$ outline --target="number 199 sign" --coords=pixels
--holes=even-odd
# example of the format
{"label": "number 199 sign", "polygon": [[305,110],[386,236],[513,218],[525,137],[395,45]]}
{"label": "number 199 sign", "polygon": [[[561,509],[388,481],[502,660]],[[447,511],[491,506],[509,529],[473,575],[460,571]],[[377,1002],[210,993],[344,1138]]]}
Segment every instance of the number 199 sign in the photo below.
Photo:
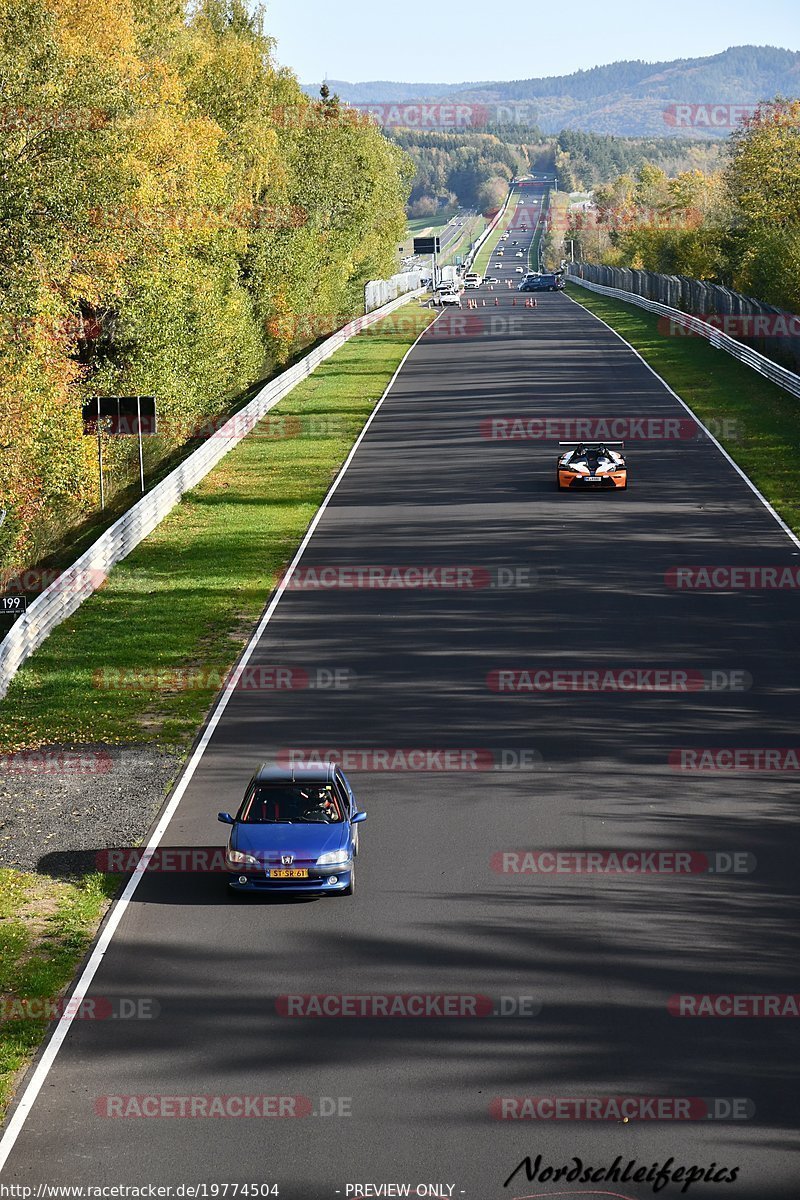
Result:
{"label": "number 199 sign", "polygon": [[23,614],[27,608],[27,598],[19,595],[12,595],[0,597],[0,615],[14,618]]}

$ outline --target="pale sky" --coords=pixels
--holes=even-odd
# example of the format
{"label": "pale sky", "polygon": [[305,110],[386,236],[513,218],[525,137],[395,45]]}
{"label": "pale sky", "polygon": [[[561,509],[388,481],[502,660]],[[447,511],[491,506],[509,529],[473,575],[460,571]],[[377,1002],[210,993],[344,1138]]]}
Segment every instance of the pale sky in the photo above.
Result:
{"label": "pale sky", "polygon": [[640,0],[568,0],[564,3],[487,5],[474,0],[403,7],[371,0],[271,0],[267,7],[267,30],[278,42],[276,59],[309,84],[326,77],[348,81],[387,80],[418,82],[450,82],[517,79],[562,74],[624,59],[656,61],[712,55],[733,45],[756,44],[800,50],[800,5],[797,0],[705,0],[673,0],[647,5]]}

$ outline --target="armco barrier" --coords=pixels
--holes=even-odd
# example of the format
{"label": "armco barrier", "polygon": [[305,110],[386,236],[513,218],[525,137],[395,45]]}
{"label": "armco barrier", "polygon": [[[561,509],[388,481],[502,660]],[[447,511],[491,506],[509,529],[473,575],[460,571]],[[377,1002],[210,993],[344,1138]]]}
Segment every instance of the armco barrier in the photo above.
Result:
{"label": "armco barrier", "polygon": [[679,310],[648,299],[636,293],[595,283],[573,272],[574,264],[569,264],[569,281],[591,291],[633,304],[655,314],[667,317],[675,324],[709,341],[715,348],[723,350],[773,383],[800,399],[800,376],[782,367],[763,355],[719,330],[710,324]]}
{"label": "armco barrier", "polygon": [[737,323],[736,318],[753,318],[749,325],[752,331],[747,340],[748,347],[761,353],[793,372],[800,370],[800,336],[790,331],[797,328],[798,318],[776,307],[718,284],[681,275],[669,275],[638,269],[614,267],[603,264],[579,262],[570,266],[571,273],[591,283],[632,293],[708,321],[710,316],[733,319],[730,332]]}
{"label": "armco barrier", "polygon": [[421,293],[421,288],[395,299],[380,309],[347,324],[299,362],[271,381],[243,408],[121,517],[79,558],[33,600],[26,613],[19,618],[0,645],[0,697],[4,696],[19,667],[44,641],[53,629],[73,613],[97,588],[112,567],[126,556],[151,532],[179,501],[185,492],[198,484],[205,476],[266,414],[273,406],[353,336]]}

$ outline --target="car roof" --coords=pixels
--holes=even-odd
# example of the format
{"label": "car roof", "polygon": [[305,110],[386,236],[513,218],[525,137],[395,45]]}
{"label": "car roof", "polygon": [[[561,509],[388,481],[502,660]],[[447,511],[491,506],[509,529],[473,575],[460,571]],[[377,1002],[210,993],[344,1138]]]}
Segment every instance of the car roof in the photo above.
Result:
{"label": "car roof", "polygon": [[306,766],[302,765],[290,765],[286,766],[263,762],[254,774],[253,782],[281,782],[292,781],[329,782],[333,779],[336,769],[335,762],[329,762]]}

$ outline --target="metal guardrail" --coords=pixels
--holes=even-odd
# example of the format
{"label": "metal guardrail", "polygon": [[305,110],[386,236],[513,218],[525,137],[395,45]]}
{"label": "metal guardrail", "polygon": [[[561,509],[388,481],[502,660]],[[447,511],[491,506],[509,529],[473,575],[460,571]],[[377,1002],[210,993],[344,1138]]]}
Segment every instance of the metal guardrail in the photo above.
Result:
{"label": "metal guardrail", "polygon": [[16,672],[57,626],[71,615],[107,579],[108,571],[131,552],[161,521],[179,501],[186,491],[196,486],[221,459],[245,437],[275,404],[351,338],[412,298],[421,294],[422,288],[399,297],[381,308],[349,323],[296,364],[266,384],[251,401],[211,433],[207,440],[111,526],[68,568],[34,599],[0,644],[0,697],[4,696]]}
{"label": "metal guardrail", "polygon": [[578,261],[571,270],[574,274],[592,283],[632,293],[691,315],[712,325],[794,373],[800,373],[800,317],[768,303],[735,291],[724,285],[683,275],[670,275],[647,270]]}
{"label": "metal guardrail", "polygon": [[800,376],[780,366],[768,358],[698,318],[632,292],[595,283],[583,278],[568,268],[569,281],[594,292],[622,300],[661,316],[667,317],[671,322],[709,341],[712,346],[726,352],[770,381],[800,399]]}

